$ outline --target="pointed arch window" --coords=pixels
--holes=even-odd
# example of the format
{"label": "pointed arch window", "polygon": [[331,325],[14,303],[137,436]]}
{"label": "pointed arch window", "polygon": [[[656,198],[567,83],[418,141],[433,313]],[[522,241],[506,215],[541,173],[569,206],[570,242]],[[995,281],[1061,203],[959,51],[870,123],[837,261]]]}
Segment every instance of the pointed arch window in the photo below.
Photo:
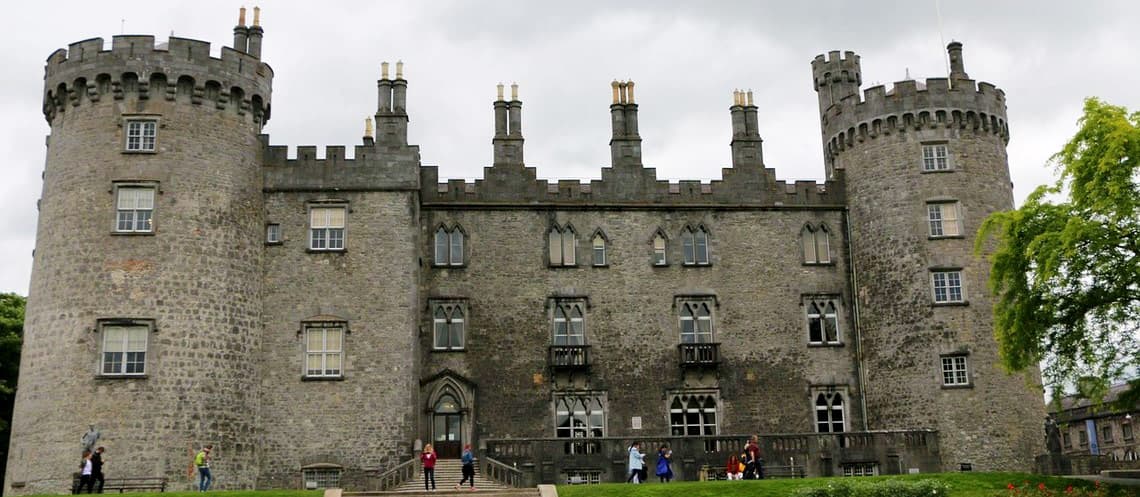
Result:
{"label": "pointed arch window", "polygon": [[434,250],[433,265],[438,266],[462,266],[464,263],[464,234],[458,226],[453,227],[449,229],[441,225],[437,229],[434,235]]}
{"label": "pointed arch window", "polygon": [[710,264],[708,242],[708,234],[706,229],[702,226],[696,228],[686,227],[682,234],[683,260],[683,264],[688,265],[706,265]]}
{"label": "pointed arch window", "polygon": [[656,232],[652,240],[653,256],[653,266],[668,266],[666,254],[667,246],[666,239],[662,233]]}
{"label": "pointed arch window", "polygon": [[462,350],[465,346],[465,310],[462,302],[435,302],[433,306],[433,350]]}
{"label": "pointed arch window", "polygon": [[585,316],[583,310],[584,302],[579,300],[559,300],[554,307],[552,320],[553,328],[553,345],[585,345]]}
{"label": "pointed arch window", "polygon": [[830,231],[826,225],[813,226],[808,224],[801,229],[801,242],[804,264],[830,264]]}
{"label": "pointed arch window", "polygon": [[814,404],[815,410],[817,432],[824,433],[845,432],[845,415],[843,395],[839,392],[819,392],[816,396]]}
{"label": "pointed arch window", "polygon": [[572,226],[567,225],[565,227],[553,226],[548,233],[549,261],[550,266],[556,266],[569,267],[576,266],[576,234]]}
{"label": "pointed arch window", "polygon": [[608,265],[607,253],[606,252],[606,240],[600,231],[594,234],[591,242],[592,250],[592,265],[596,267]]}
{"label": "pointed arch window", "polygon": [[713,393],[707,393],[693,394],[688,393],[673,395],[670,401],[669,409],[671,436],[703,436],[716,435],[718,431],[718,419],[717,412],[718,400]]}
{"label": "pointed arch window", "polygon": [[805,298],[804,305],[807,317],[809,344],[814,345],[837,345],[841,343],[839,313],[840,303],[837,296],[811,296]]}
{"label": "pointed arch window", "polygon": [[713,343],[713,323],[710,303],[706,301],[681,302],[680,311],[681,343]]}

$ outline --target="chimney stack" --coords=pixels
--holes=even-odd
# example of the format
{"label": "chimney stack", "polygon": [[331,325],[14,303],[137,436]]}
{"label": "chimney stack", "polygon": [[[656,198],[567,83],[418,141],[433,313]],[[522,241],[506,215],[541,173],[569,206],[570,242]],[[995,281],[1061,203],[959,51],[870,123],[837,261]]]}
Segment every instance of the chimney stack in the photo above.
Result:
{"label": "chimney stack", "polygon": [[730,108],[733,132],[731,143],[733,168],[744,167],[763,167],[762,146],[762,140],[758,131],[758,121],[757,108],[754,104],[752,91],[734,90],[733,95],[733,104]]}
{"label": "chimney stack", "polygon": [[376,136],[375,141],[381,144],[401,146],[407,145],[407,128],[408,118],[406,110],[406,95],[407,81],[403,79],[403,61],[396,61],[396,79],[389,79],[389,62],[381,62],[381,77],[378,81],[378,98],[377,111],[375,116],[376,126]]}
{"label": "chimney stack", "polygon": [[254,14],[253,24],[248,29],[248,46],[247,53],[256,58],[260,59],[262,46],[263,30],[260,24],[260,8],[255,6],[253,10]]}
{"label": "chimney stack", "polygon": [[947,47],[950,65],[950,72],[949,77],[951,80],[970,79],[964,68],[964,63],[962,55],[962,43],[953,40]]}
{"label": "chimney stack", "polygon": [[612,166],[625,165],[641,166],[641,140],[638,129],[637,105],[635,101],[634,90],[634,81],[624,81],[620,82],[615,80],[611,84],[613,91],[613,102],[611,106],[612,135],[610,144],[611,150]]}
{"label": "chimney stack", "polygon": [[237,24],[234,29],[234,37],[233,48],[238,51],[243,52],[248,52],[248,42],[249,30],[245,23],[245,19],[246,11],[245,7],[241,7],[239,11],[239,19]]}
{"label": "chimney stack", "polygon": [[521,112],[522,104],[518,97],[518,83],[512,83],[510,101],[505,100],[503,92],[504,87],[501,82],[497,87],[497,98],[494,103],[495,133],[493,140],[493,166],[500,166],[511,165],[520,167],[524,165],[523,152],[524,141],[521,129]]}

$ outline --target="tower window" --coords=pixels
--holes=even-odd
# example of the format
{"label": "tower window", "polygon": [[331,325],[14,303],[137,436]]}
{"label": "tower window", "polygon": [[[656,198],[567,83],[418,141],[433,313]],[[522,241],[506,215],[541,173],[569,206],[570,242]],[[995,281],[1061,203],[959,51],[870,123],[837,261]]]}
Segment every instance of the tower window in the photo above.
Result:
{"label": "tower window", "polygon": [[939,304],[948,303],[960,303],[964,302],[961,272],[960,270],[939,270],[932,272],[933,292],[934,302]]}
{"label": "tower window", "polygon": [[930,144],[922,146],[922,157],[923,171],[944,171],[950,169],[947,144]]}
{"label": "tower window", "polygon": [[952,356],[945,356],[941,357],[942,374],[944,386],[962,386],[969,385],[969,380],[967,364],[967,357],[964,355],[954,355]]}
{"label": "tower window", "polygon": [[116,189],[117,196],[116,225],[115,231],[121,233],[148,233],[153,232],[153,217],[155,188],[148,186],[121,186]]}
{"label": "tower window", "polygon": [[280,224],[275,223],[271,223],[266,225],[266,244],[279,244],[282,242],[281,235],[281,229]]}
{"label": "tower window", "polygon": [[314,378],[338,378],[343,376],[343,349],[344,325],[335,323],[321,323],[306,326],[305,331],[306,346],[305,377]]}
{"label": "tower window", "polygon": [[930,237],[949,237],[960,236],[962,232],[961,228],[959,212],[959,204],[956,202],[941,202],[937,203],[928,203],[927,207],[929,230]]}
{"label": "tower window", "polygon": [[346,206],[336,206],[334,207],[312,207],[310,211],[310,250],[317,251],[343,251],[345,246]]}
{"label": "tower window", "polygon": [[155,151],[155,147],[157,122],[153,120],[129,120],[126,124],[127,131],[126,138],[125,150],[132,152],[151,152]]}
{"label": "tower window", "polygon": [[106,376],[141,376],[146,374],[146,362],[148,339],[152,323],[128,320],[120,322],[116,320],[100,324],[100,330],[102,335],[101,346],[102,352],[100,374]]}

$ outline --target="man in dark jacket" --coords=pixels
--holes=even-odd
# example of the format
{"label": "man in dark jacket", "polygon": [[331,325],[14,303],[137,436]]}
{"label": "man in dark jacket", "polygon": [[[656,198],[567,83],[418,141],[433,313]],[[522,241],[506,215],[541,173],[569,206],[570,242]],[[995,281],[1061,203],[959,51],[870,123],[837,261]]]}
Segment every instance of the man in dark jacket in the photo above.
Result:
{"label": "man in dark jacket", "polygon": [[103,493],[104,483],[104,476],[102,468],[104,463],[102,455],[105,451],[104,447],[100,446],[94,452],[91,457],[92,469],[92,475],[93,483],[97,483],[97,493]]}

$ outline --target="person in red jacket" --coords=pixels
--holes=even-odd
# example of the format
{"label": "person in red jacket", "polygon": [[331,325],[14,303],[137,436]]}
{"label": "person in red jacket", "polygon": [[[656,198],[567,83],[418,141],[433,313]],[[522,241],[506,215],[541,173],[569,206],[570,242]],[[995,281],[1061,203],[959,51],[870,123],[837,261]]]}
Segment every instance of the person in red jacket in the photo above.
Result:
{"label": "person in red jacket", "polygon": [[[425,491],[436,491],[436,484],[434,476],[434,468],[437,460],[437,456],[433,449],[431,444],[426,444],[420,457],[423,468]],[[430,490],[428,486],[430,480]]]}

